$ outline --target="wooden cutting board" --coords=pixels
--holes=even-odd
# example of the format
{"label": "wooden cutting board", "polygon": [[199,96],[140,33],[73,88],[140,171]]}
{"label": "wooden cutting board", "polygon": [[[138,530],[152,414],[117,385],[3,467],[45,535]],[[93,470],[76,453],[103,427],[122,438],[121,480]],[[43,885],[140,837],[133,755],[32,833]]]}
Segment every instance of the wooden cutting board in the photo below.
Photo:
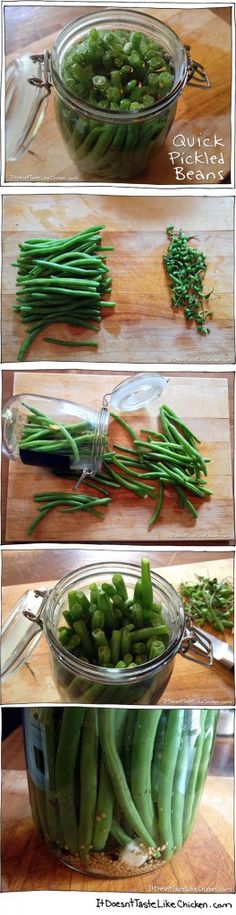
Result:
{"label": "wooden cutting board", "polygon": [[[153,506],[153,500],[140,498],[128,490],[116,491],[110,503],[105,507],[103,521],[86,513],[66,515],[60,513],[57,509],[47,515],[36,529],[34,536],[35,541],[130,543],[145,542],[149,543],[181,541],[216,541],[230,540],[234,534],[228,391],[227,380],[216,376],[212,378],[198,375],[192,377],[172,376],[161,399],[150,404],[148,409],[130,415],[125,414],[137,432],[144,427],[156,429],[159,404],[166,401],[191,428],[202,441],[202,453],[211,459],[208,475],[209,488],[213,489],[213,497],[200,502],[198,518],[194,520],[188,513],[179,510],[175,496],[167,494],[159,522],[148,532],[148,525]],[[69,371],[57,372],[17,372],[14,377],[14,393],[19,394],[27,392],[56,396],[100,408],[104,394],[110,391],[128,375]],[[51,476],[47,471],[27,467],[10,461],[8,486],[6,542],[31,542],[32,538],[26,532],[36,514],[32,496],[43,491],[71,491],[71,483]],[[111,420],[109,441],[127,442],[127,434]]]}
{"label": "wooden cutting board", "polygon": [[[231,28],[230,23],[231,11],[205,8],[188,8],[187,17],[185,9],[175,9],[161,8],[157,10],[145,6],[145,11],[170,26],[178,35],[183,43],[190,45],[192,58],[206,68],[211,84],[210,90],[186,87],[180,96],[174,121],[164,145],[157,154],[149,168],[131,181],[133,183],[181,186],[196,184],[199,188],[203,183],[209,186],[219,183],[218,170],[226,177],[230,167],[230,129],[231,57]],[[8,182],[48,183],[81,182],[82,178],[78,173],[76,167],[70,159],[56,123],[54,107],[53,92],[50,97],[45,120],[29,152],[17,162],[8,162],[6,169],[6,178]],[[36,23],[34,17],[25,17],[24,30],[20,21],[18,28],[18,41],[16,41],[17,13],[11,18],[9,13],[7,19],[8,25],[6,50],[9,61],[23,53],[42,53],[47,47],[50,51],[58,34],[69,21],[75,18],[74,8],[61,10],[59,14],[48,7],[46,14],[47,26]],[[188,164],[184,169],[184,176],[189,171],[194,173],[189,179],[177,180],[169,155],[174,150],[173,139],[181,133],[191,144],[194,137],[195,151],[199,153],[198,139],[209,138],[214,145],[214,136],[223,141],[224,165]],[[79,9],[78,14],[83,15],[90,11],[86,6]],[[214,146],[208,151],[213,155],[222,149]],[[205,180],[195,177],[203,169]],[[189,155],[192,151],[192,145],[186,148]]]}
{"label": "wooden cutting board", "polygon": [[185,845],[176,855],[171,863],[167,862],[160,869],[145,875],[123,879],[110,879],[86,877],[63,866],[44,845],[32,823],[28,794],[26,773],[11,769],[3,771],[3,801],[2,892],[14,892],[38,890],[74,890],[95,893],[99,892],[156,894],[160,892],[179,893],[222,892],[233,893],[235,888],[234,875],[233,824],[233,778],[221,776],[208,776],[199,812],[192,832]]}
{"label": "wooden cutting board", "polygon": [[[162,705],[224,705],[231,705],[234,701],[234,689],[233,672],[215,661],[210,669],[200,666],[177,654],[171,677],[161,698]],[[18,702],[24,705],[30,701],[36,703],[56,703],[61,700],[52,678],[49,650],[46,640],[43,636],[25,665],[8,680],[4,681],[2,685],[2,702],[6,705]],[[222,560],[219,558],[214,561],[181,564],[155,570],[177,589],[183,580],[195,581],[195,574],[208,575],[220,579],[233,578],[233,562],[231,558]],[[25,584],[3,587],[2,592],[2,612],[4,621],[26,589],[39,588],[39,581],[33,583],[26,580]],[[230,629],[225,631],[222,639],[232,646],[233,641]],[[49,588],[54,585],[55,581],[41,581],[40,586]],[[212,629],[208,626],[208,631],[216,635]]]}
{"label": "wooden cutting board", "polygon": [[[2,358],[4,363],[16,361],[18,350],[26,335],[24,326],[13,309],[16,299],[16,268],[12,266],[18,256],[20,243],[33,237],[60,237],[78,232],[93,225],[102,224],[106,227],[103,235],[104,243],[114,245],[114,252],[108,252],[107,261],[113,281],[112,298],[118,303],[115,311],[104,310],[100,331],[97,336],[98,348],[66,348],[44,342],[44,335],[70,340],[88,340],[96,336],[88,330],[76,329],[65,324],[53,324],[37,337],[27,353],[27,361],[40,360],[105,362],[168,363],[225,363],[234,361],[233,292],[233,198],[222,198],[220,204],[218,199],[203,197],[194,198],[176,197],[142,198],[142,204],[137,197],[54,195],[43,196],[27,195],[4,197],[3,241]],[[175,313],[171,307],[169,280],[163,265],[163,257],[168,245],[166,229],[170,224],[182,229],[189,235],[195,236],[193,243],[206,254],[208,266],[205,285],[206,291],[213,289],[209,305],[215,314],[209,325],[210,333],[204,337],[197,333],[196,326],[186,325],[182,311]],[[140,220],[140,205],[143,214]]]}

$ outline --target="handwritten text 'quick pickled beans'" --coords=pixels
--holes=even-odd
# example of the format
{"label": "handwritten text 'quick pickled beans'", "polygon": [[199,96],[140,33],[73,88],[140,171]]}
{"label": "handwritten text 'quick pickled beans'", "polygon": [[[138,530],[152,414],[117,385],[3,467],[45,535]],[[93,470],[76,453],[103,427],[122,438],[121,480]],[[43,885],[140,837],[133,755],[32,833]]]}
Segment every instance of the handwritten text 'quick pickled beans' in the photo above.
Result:
{"label": "handwritten text 'quick pickled beans'", "polygon": [[225,146],[224,140],[216,135],[203,137],[199,136],[186,136],[183,134],[179,134],[173,137],[172,144],[173,148],[168,154],[169,158],[174,170],[176,180],[180,182],[185,180],[192,182],[213,183],[224,180],[224,173],[221,167],[225,164],[224,154],[222,150]]}

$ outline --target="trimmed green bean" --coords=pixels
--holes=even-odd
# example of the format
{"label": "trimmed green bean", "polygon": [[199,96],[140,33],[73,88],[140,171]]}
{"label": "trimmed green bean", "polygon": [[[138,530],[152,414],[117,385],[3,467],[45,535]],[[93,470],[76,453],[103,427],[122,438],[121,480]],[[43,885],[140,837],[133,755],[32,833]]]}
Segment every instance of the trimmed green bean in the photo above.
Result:
{"label": "trimmed green bean", "polygon": [[81,742],[80,763],[80,805],[79,828],[78,844],[80,856],[82,860],[86,859],[92,848],[93,842],[94,824],[96,813],[98,778],[97,770],[98,762],[98,723],[97,710],[90,708],[85,711],[83,730]]}
{"label": "trimmed green bean", "polygon": [[74,783],[76,762],[80,741],[81,731],[84,720],[84,710],[79,708],[77,709],[71,707],[63,709],[63,713],[56,757],[55,780],[61,827],[64,839],[65,845],[72,853],[76,852],[78,847],[78,829],[75,802],[75,788]]}
{"label": "trimmed green bean", "polygon": [[104,752],[105,763],[109,777],[112,783],[115,796],[118,803],[122,810],[127,821],[131,826],[137,836],[140,836],[148,847],[155,847],[155,842],[143,823],[133,801],[126,779],[122,763],[116,749],[115,738],[115,721],[113,709],[100,709],[100,737]]}
{"label": "trimmed green bean", "polygon": [[155,711],[149,711],[140,710],[136,716],[136,722],[133,737],[131,771],[131,788],[132,796],[143,822],[157,845],[159,841],[159,837],[157,821],[151,791],[151,768],[155,738],[157,729],[161,714],[161,710]]}

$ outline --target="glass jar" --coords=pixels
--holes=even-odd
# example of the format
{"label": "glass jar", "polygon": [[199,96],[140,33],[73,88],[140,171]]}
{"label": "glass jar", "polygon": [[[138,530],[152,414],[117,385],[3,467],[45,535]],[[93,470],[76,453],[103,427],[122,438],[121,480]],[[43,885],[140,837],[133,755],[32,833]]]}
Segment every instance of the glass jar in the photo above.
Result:
{"label": "glass jar", "polygon": [[175,657],[178,652],[189,659],[210,666],[212,662],[212,643],[207,634],[192,626],[190,621],[185,616],[180,597],[173,587],[158,574],[151,571],[154,602],[162,604],[162,615],[169,628],[169,640],[165,651],[153,660],[140,664],[135,668],[113,668],[97,666],[72,655],[60,641],[58,630],[64,621],[63,614],[68,608],[68,593],[72,590],[81,590],[89,596],[91,583],[95,582],[99,586],[105,581],[110,583],[115,572],[123,575],[129,596],[133,595],[135,585],[140,577],[140,566],[121,562],[105,563],[101,562],[81,568],[63,578],[50,592],[44,591],[27,592],[13,610],[2,631],[2,676],[9,676],[24,662],[26,651],[28,656],[31,642],[33,648],[40,632],[44,632],[50,651],[50,660],[53,678],[60,697],[65,702],[73,702],[83,704],[115,705],[136,704],[156,705],[160,698],[170,677],[173,668]]}
{"label": "glass jar", "polygon": [[95,410],[85,405],[51,397],[27,394],[13,396],[4,406],[3,415],[2,449],[6,457],[31,465],[50,468],[63,474],[74,470],[82,471],[81,480],[87,476],[96,474],[102,467],[104,453],[108,441],[109,411],[110,407],[126,412],[133,412],[140,409],[157,397],[158,398],[166,388],[167,380],[156,373],[139,373],[127,379],[116,386],[112,392],[104,396],[101,410]]}
{"label": "glass jar", "polygon": [[[111,878],[142,874],[157,868],[181,849],[192,830],[210,764],[217,724],[218,710],[201,709],[177,710],[154,710],[58,708],[36,708],[24,710],[25,742],[29,789],[33,820],[45,842],[66,865],[83,873]],[[200,850],[207,856],[207,847]]]}
{"label": "glass jar", "polygon": [[[61,31],[54,44],[51,53],[32,55],[33,64],[45,69],[42,77],[36,69],[36,76],[32,75],[29,81],[38,93],[40,83],[44,93],[43,105],[53,86],[55,92],[54,99],[57,122],[70,155],[84,179],[119,180],[126,181],[146,169],[165,140],[175,115],[178,98],[188,83],[199,88],[210,88],[210,83],[205,70],[201,65],[191,60],[188,46],[184,46],[174,31],[162,22],[147,14],[130,10],[102,10],[74,20]],[[120,29],[139,32],[161,46],[172,62],[174,71],[174,81],[171,89],[163,98],[144,109],[129,111],[117,111],[100,109],[84,101],[69,91],[63,79],[63,65],[66,53],[76,44],[85,38],[92,28],[113,31]],[[9,142],[9,158],[16,158],[22,156],[22,142],[17,153],[17,141],[15,135],[13,143],[12,136],[13,129],[11,121],[8,126]],[[39,109],[38,100],[35,96],[35,120]],[[26,142],[27,148],[31,139]]]}
{"label": "glass jar", "polygon": [[51,397],[27,394],[13,396],[5,406],[3,412],[3,452],[10,459],[19,460],[26,464],[42,467],[47,467],[65,473],[75,469],[95,473],[100,469],[107,440],[109,417],[108,410],[104,408],[98,411],[79,404]]}

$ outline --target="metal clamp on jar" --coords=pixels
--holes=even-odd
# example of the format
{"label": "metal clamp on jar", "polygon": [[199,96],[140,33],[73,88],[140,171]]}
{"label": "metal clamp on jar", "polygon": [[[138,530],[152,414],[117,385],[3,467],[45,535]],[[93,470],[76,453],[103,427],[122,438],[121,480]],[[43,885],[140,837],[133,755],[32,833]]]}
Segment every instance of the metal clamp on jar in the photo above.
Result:
{"label": "metal clamp on jar", "polygon": [[[56,39],[51,52],[47,51],[39,55],[25,56],[9,65],[6,76],[6,159],[11,160],[19,159],[29,147],[39,128],[46,109],[48,97],[53,88],[56,118],[69,154],[84,177],[91,177],[127,180],[145,169],[165,140],[175,115],[177,102],[186,85],[198,88],[209,89],[211,85],[204,66],[190,58],[190,46],[185,46],[171,28],[152,16],[139,12],[106,9],[74,20],[62,30]],[[92,28],[101,32],[125,30],[129,33],[138,32],[161,48],[172,63],[173,73],[173,84],[163,97],[139,110],[114,110],[98,107],[74,94],[65,82],[63,71],[65,57],[71,48],[87,38]]]}
{"label": "metal clamp on jar", "polygon": [[25,592],[12,611],[2,629],[2,677],[9,677],[25,662],[43,632],[48,643],[53,677],[61,699],[67,702],[73,701],[82,704],[145,704],[154,705],[158,702],[171,674],[177,653],[188,659],[208,667],[212,666],[213,654],[211,637],[193,625],[185,616],[180,597],[173,587],[161,576],[155,572],[151,572],[154,600],[161,603],[163,617],[168,626],[170,635],[168,645],[161,656],[132,668],[121,669],[95,666],[72,655],[60,642],[58,630],[68,605],[68,594],[70,590],[82,589],[85,594],[90,594],[90,584],[95,581],[99,586],[104,580],[111,581],[113,573],[120,573],[124,576],[128,593],[132,594],[140,573],[140,568],[136,565],[116,562],[102,563],[77,569],[65,577],[49,591],[43,588]]}

